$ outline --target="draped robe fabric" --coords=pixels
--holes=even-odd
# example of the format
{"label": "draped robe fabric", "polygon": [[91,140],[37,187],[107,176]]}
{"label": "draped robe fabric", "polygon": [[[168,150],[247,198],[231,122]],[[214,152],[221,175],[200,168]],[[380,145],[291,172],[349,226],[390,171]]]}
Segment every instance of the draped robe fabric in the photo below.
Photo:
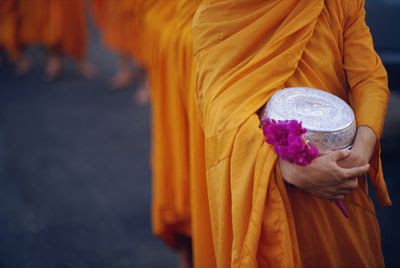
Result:
{"label": "draped robe fabric", "polygon": [[204,134],[201,128],[194,98],[195,88],[192,39],[192,18],[201,1],[179,0],[174,3],[170,2],[171,6],[152,4],[141,8],[141,14],[145,14],[143,21],[142,41],[139,49],[141,57],[146,64],[151,83],[152,103],[152,154],[153,188],[152,220],[154,233],[172,247],[179,248],[186,245],[177,239],[181,234],[192,237],[193,253],[194,262],[197,267],[212,267],[215,261],[213,246],[208,243],[211,232],[208,203],[206,191],[205,178]]}
{"label": "draped robe fabric", "polygon": [[18,32],[18,39],[22,45],[27,46],[38,44],[42,45],[47,48],[56,49],[62,53],[77,60],[82,60],[86,56],[87,42],[87,35],[85,11],[85,4],[83,0],[70,1],[66,0],[16,0],[18,5],[18,16],[20,20]]}
{"label": "draped robe fabric", "polygon": [[192,53],[187,51],[189,44],[191,48],[191,39],[187,39],[189,32],[191,37],[191,27],[187,26],[195,10],[190,7],[189,1],[171,1],[167,3],[156,1],[147,12],[143,20],[144,26],[144,40],[142,52],[142,57],[148,71],[151,87],[152,113],[152,169],[153,173],[152,218],[153,232],[171,246],[175,248],[188,247],[187,240],[181,236],[190,237],[191,233],[190,227],[189,162],[189,141],[187,111],[188,94]]}
{"label": "draped robe fabric", "polygon": [[141,58],[148,71],[151,83],[152,105],[152,161],[153,179],[152,218],[153,232],[170,246],[180,248],[188,246],[179,236],[193,237],[193,253],[195,261],[199,267],[208,267],[214,262],[213,249],[207,243],[209,235],[204,235],[211,233],[208,215],[208,203],[204,193],[205,172],[204,159],[204,136],[199,124],[194,97],[195,84],[193,77],[192,18],[201,1],[179,0],[168,4],[158,2],[140,7],[142,14],[146,14],[142,20],[143,28],[141,43],[138,50]]}
{"label": "draped robe fabric", "polygon": [[211,267],[215,262],[213,247],[208,244],[211,231],[208,214],[209,210],[205,189],[204,136],[198,118],[197,110],[194,100],[195,85],[194,74],[192,38],[192,18],[201,0],[177,0],[174,5],[171,1],[169,7],[164,3],[159,6],[155,5],[140,8],[148,12],[143,20],[142,44],[139,49],[141,57],[146,64],[151,82],[152,102],[152,154],[153,188],[152,220],[154,233],[172,247],[179,248],[187,246],[178,237],[183,234],[192,238],[194,264],[198,267]]}
{"label": "draped robe fabric", "polygon": [[[379,58],[374,51],[371,36],[365,22],[364,1],[339,0],[327,1],[316,0],[308,1],[283,0],[279,1],[244,0],[204,0],[198,9],[193,20],[193,45],[196,67],[196,78],[195,103],[200,124],[204,132],[206,181],[201,189],[208,198],[209,214],[203,212],[203,216],[209,218],[211,232],[195,252],[214,248],[215,263],[209,263],[208,267],[380,267],[384,265],[381,249],[379,229],[373,205],[368,196],[366,180],[359,178],[359,188],[344,198],[344,202],[350,214],[350,218],[346,220],[332,201],[320,199],[296,188],[285,184],[280,173],[277,157],[271,146],[265,143],[256,112],[268,101],[272,94],[285,87],[304,86],[319,88],[336,95],[349,103],[355,112],[357,124],[370,126],[380,139],[389,94],[386,73]],[[370,178],[376,194],[382,206],[391,204],[383,177],[378,145],[371,161]]]}
{"label": "draped robe fabric", "polygon": [[164,10],[164,22],[154,23],[157,18],[153,17],[153,21],[150,25],[155,35],[159,37],[158,41],[150,41],[156,50],[152,55],[151,67],[150,78],[152,102],[152,154],[153,188],[152,213],[153,231],[170,245],[179,248],[178,234],[190,235],[190,217],[189,213],[190,201],[187,197],[184,189],[188,187],[187,148],[187,139],[185,134],[187,130],[183,103],[183,99],[179,99],[179,92],[177,86],[178,81],[176,75],[178,71],[174,57],[177,53],[177,49],[173,46],[177,44],[178,31],[176,27],[177,1],[171,1],[167,4],[158,2],[156,9]]}

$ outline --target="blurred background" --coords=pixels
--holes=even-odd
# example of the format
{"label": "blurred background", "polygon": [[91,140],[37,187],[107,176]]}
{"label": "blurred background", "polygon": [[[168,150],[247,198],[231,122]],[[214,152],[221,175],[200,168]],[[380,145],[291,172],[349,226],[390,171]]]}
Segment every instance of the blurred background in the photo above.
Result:
{"label": "blurred background", "polygon": [[[143,84],[144,74],[138,69],[133,70],[136,74],[125,91],[110,91],[110,78],[118,67],[118,56],[105,49],[93,21],[89,20],[90,41],[88,58],[97,70],[96,78],[88,79],[77,73],[73,62],[63,58],[64,71],[56,80],[48,81],[43,72],[45,63],[41,49],[34,47],[27,51],[34,61],[31,72],[17,77],[13,64],[3,60],[0,66],[0,267],[177,267],[176,255],[151,234],[150,219],[150,201],[151,179],[149,162],[150,140],[150,105],[135,101],[135,90]],[[382,143],[383,168],[393,203],[391,208],[376,207],[381,227],[384,253],[387,267],[400,267],[397,243],[400,239],[399,175],[400,123],[400,0],[366,0],[367,20],[374,38],[376,48],[388,70],[390,86],[392,93]]]}
{"label": "blurred background", "polygon": [[[399,193],[400,189],[399,170],[400,131],[400,26],[400,0],[366,0],[367,22],[374,38],[374,45],[384,64],[388,72],[389,82],[389,87],[392,93],[385,123],[384,134],[382,140],[382,152],[383,170],[393,204],[390,208],[381,208],[374,199],[381,229],[383,250],[387,267],[400,267],[400,257],[397,251],[398,248],[397,241],[400,241],[400,232],[398,228],[400,225],[400,205]],[[372,192],[370,188],[370,195],[374,197]]]}

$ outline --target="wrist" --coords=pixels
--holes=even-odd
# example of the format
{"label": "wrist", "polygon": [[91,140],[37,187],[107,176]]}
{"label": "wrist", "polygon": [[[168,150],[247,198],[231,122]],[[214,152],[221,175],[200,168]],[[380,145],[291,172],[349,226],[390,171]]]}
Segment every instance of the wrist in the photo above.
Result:
{"label": "wrist", "polygon": [[293,176],[294,173],[293,168],[297,167],[296,166],[296,165],[289,162],[281,158],[278,158],[278,162],[281,172],[283,180],[287,183],[295,186],[299,186],[296,184],[298,184],[297,179],[296,181],[297,176]]}
{"label": "wrist", "polygon": [[376,136],[372,129],[367,126],[360,126],[359,128],[358,126],[356,137],[354,143],[353,142],[352,152],[357,154],[363,159],[365,163],[368,163],[374,152],[375,147],[377,140]]}

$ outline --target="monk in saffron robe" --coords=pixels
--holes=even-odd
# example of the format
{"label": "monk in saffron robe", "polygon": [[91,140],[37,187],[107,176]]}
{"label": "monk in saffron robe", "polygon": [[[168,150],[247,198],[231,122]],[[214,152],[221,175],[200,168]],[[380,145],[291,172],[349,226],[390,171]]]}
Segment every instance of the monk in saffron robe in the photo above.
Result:
{"label": "monk in saffron robe", "polygon": [[[208,239],[203,239],[198,251],[214,248],[215,261],[206,267],[384,267],[379,230],[373,204],[368,196],[366,180],[360,175],[368,171],[372,185],[381,205],[386,206],[391,204],[383,177],[379,145],[389,93],[386,72],[373,47],[371,35],[365,23],[364,0],[302,1],[287,0],[279,1],[243,0],[239,1],[217,0],[207,0],[202,2],[193,19],[193,37],[196,66],[196,82],[195,101],[200,124],[204,130],[206,181],[201,189],[208,200],[209,210],[208,216],[211,230]],[[350,104],[355,113],[358,129],[352,150],[330,152],[313,160],[310,165],[303,167],[279,160],[271,146],[265,143],[257,113],[274,93],[283,88],[292,86],[303,86],[323,89],[341,98]],[[347,220],[330,199],[342,197],[350,216]]]}
{"label": "monk in saffron robe", "polygon": [[103,41],[107,48],[114,52],[118,55],[118,67],[117,74],[112,78],[111,83],[112,89],[116,90],[125,88],[131,84],[133,79],[132,52],[132,44],[136,42],[135,37],[136,35],[131,26],[132,22],[138,14],[135,14],[136,9],[136,5],[135,1],[129,0],[114,1],[112,0],[92,0],[92,10],[96,23],[100,30]]}
{"label": "monk in saffron robe", "polygon": [[46,71],[48,79],[53,79],[59,76],[62,68],[61,63],[61,56],[68,56],[75,60],[78,64],[78,69],[85,77],[92,77],[96,74],[94,67],[85,61],[87,45],[87,35],[85,9],[85,4],[83,0],[72,1],[66,0],[37,0],[33,1],[27,0],[17,0],[18,8],[18,14],[20,21],[18,33],[20,42],[25,46],[30,46],[38,44],[44,47],[47,53],[47,62]]}
{"label": "monk in saffron robe", "polygon": [[[203,137],[199,134],[195,119],[192,76],[192,33],[191,28],[193,15],[201,1],[179,0],[174,2],[170,1],[168,6],[160,1],[152,7],[152,11],[145,18],[146,24],[143,31],[147,36],[146,48],[153,51],[147,54],[147,66],[152,86],[152,130],[153,205],[152,203],[153,230],[156,235],[178,250],[181,260],[182,267],[191,267],[191,235],[201,237],[205,231],[201,226],[197,226],[196,231],[192,234],[191,217],[191,198],[190,188],[192,184],[197,187],[196,183],[205,181],[197,179],[204,174],[204,158],[200,156],[203,148]],[[199,205],[205,202],[194,202]],[[196,158],[190,158],[193,154]],[[197,254],[196,257],[204,257]]]}
{"label": "monk in saffron robe", "polygon": [[16,61],[19,55],[19,51],[17,37],[17,23],[16,0],[5,0],[0,2],[0,49],[4,50],[8,55],[11,60]]}
{"label": "monk in saffron robe", "polygon": [[[185,65],[186,61],[178,61],[184,51],[178,48],[181,40],[181,24],[185,15],[178,1],[153,1],[144,3],[139,8],[143,16],[141,21],[142,27],[140,50],[136,50],[147,71],[151,87],[152,117],[152,151],[151,155],[152,177],[152,225],[153,233],[161,239],[169,246],[177,250],[180,257],[181,267],[191,267],[190,219],[188,133],[186,105],[187,98],[180,94],[187,89],[184,85],[186,80],[182,80],[184,71],[178,65]],[[185,43],[191,45],[191,41]]]}
{"label": "monk in saffron robe", "polygon": [[178,249],[186,246],[185,237],[190,236],[190,200],[186,195],[189,191],[189,187],[187,131],[187,124],[184,100],[180,95],[180,90],[178,77],[177,58],[178,51],[175,46],[179,38],[180,31],[177,27],[177,1],[171,1],[167,4],[161,1],[157,1],[145,17],[147,40],[146,44],[151,51],[148,55],[147,65],[151,87],[152,117],[152,161],[153,183],[152,218],[153,232],[171,246]]}
{"label": "monk in saffron robe", "polygon": [[19,37],[20,23],[20,18],[18,10],[18,5],[17,0],[5,0],[0,2],[0,50],[3,50],[6,54],[9,60],[16,65],[16,73],[20,75],[27,73],[31,68],[33,62],[31,58],[24,53],[24,49],[21,41]]}

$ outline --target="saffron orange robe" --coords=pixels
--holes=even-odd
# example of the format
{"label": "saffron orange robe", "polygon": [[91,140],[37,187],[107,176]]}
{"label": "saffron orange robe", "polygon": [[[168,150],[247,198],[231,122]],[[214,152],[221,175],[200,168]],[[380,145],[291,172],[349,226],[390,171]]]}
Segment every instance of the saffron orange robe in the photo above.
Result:
{"label": "saffron orange robe", "polygon": [[194,267],[216,267],[215,253],[212,234],[212,230],[210,214],[210,210],[207,189],[205,151],[205,139],[199,116],[195,99],[195,88],[196,90],[195,76],[196,70],[194,62],[192,65],[192,77],[191,86],[189,92],[188,110],[189,130],[190,171],[190,180],[191,220],[191,227],[192,247]]}
{"label": "saffron orange robe", "polygon": [[4,0],[0,2],[0,49],[2,49],[6,52],[10,59],[15,61],[18,57],[20,53],[20,50],[17,33],[17,29],[18,18],[16,4],[16,0]]}
{"label": "saffron orange robe", "polygon": [[185,107],[186,100],[180,95],[179,78],[181,70],[177,68],[178,64],[177,58],[179,53],[176,46],[179,42],[180,33],[177,16],[177,1],[171,1],[167,3],[162,1],[155,1],[144,17],[144,30],[146,41],[143,45],[145,46],[145,65],[149,76],[151,88],[152,118],[152,225],[154,233],[172,247],[179,248],[183,246],[182,235],[190,237],[190,212],[188,146],[187,123]]}
{"label": "saffron orange robe", "polygon": [[[193,16],[201,1],[185,0],[178,0],[176,4],[175,15],[168,25],[161,28],[162,32],[160,44],[161,57],[159,59],[160,73],[156,73],[153,81],[164,86],[159,88],[152,87],[153,101],[153,124],[154,128],[164,123],[163,134],[158,140],[154,139],[154,146],[173,149],[157,158],[153,157],[153,164],[159,161],[171,164],[170,172],[175,176],[153,177],[154,188],[153,205],[153,226],[164,226],[164,232],[176,235],[183,234],[192,238],[193,257],[197,267],[211,267],[215,260],[213,246],[207,243],[211,233],[208,202],[206,198],[205,171],[204,136],[199,120],[195,100],[195,86],[193,56],[192,25]],[[167,221],[160,217],[160,209],[163,205],[176,215],[169,222],[174,224],[165,224]],[[178,243],[177,247],[184,246]],[[175,224],[178,228],[172,228]],[[159,65],[154,62],[154,66]]]}
{"label": "saffron orange robe", "polygon": [[209,214],[209,210],[206,187],[206,183],[204,141],[204,134],[199,121],[195,99],[196,82],[195,77],[196,72],[193,57],[192,23],[194,14],[198,7],[201,1],[187,0],[180,0],[178,4],[178,10],[177,15],[180,40],[179,45],[170,44],[178,49],[174,49],[179,53],[176,56],[172,55],[177,63],[175,73],[179,75],[177,79],[179,83],[178,86],[180,94],[180,98],[188,100],[184,103],[187,116],[187,121],[188,149],[190,189],[182,188],[182,195],[190,195],[190,233],[192,240],[192,244],[193,262],[196,267],[212,267],[215,262],[214,250],[213,246],[208,243],[211,235],[211,228]]}
{"label": "saffron orange robe", "polygon": [[[194,13],[199,5],[200,1],[179,0],[174,3],[170,2],[169,11],[164,4],[152,6],[152,12],[143,20],[148,22],[144,27],[147,40],[144,49],[148,50],[147,55],[151,60],[147,60],[147,66],[152,86],[152,124],[153,128],[152,141],[153,197],[152,211],[153,225],[153,232],[171,246],[178,248],[188,246],[179,238],[182,234],[187,237],[194,236],[195,246],[194,258],[204,267],[214,259],[212,248],[199,251],[203,244],[202,239],[206,233],[210,233],[208,218],[202,215],[208,212],[207,200],[203,199],[199,185],[205,182],[204,155],[204,136],[198,123],[194,99],[193,61],[192,36],[191,26]],[[165,18],[164,22],[154,23],[155,19],[159,20]],[[192,224],[192,217],[196,218],[195,224]],[[202,224],[204,219],[207,224]],[[197,212],[193,215],[193,210]]]}
{"label": "saffron orange robe", "polygon": [[[373,205],[366,189],[367,182],[361,178],[359,188],[344,198],[344,202],[351,217],[347,220],[330,200],[324,200],[285,184],[281,176],[275,152],[264,140],[257,112],[268,100],[272,94],[285,87],[294,86],[307,86],[325,90],[336,95],[349,103],[355,112],[357,124],[370,126],[380,139],[389,94],[386,73],[379,58],[374,50],[371,35],[365,23],[365,13],[362,0],[302,1],[287,0],[277,1],[245,0],[238,1],[218,0],[206,0],[200,5],[193,22],[194,53],[196,64],[196,103],[200,123],[204,129],[205,141],[206,194],[210,209],[209,216],[212,233],[208,238],[208,246],[214,248],[215,262],[212,267],[382,267],[384,263],[381,249],[379,229]],[[391,205],[383,177],[378,147],[371,161],[370,178],[381,205]]]}
{"label": "saffron orange robe", "polygon": [[136,42],[135,37],[136,36],[135,29],[132,25],[135,18],[138,14],[136,14],[137,1],[127,0],[113,1],[115,0],[92,0],[92,10],[96,23],[100,30],[103,41],[108,48],[117,53],[125,55],[132,56],[134,43]]}
{"label": "saffron orange robe", "polygon": [[55,49],[60,52],[77,60],[82,60],[86,56],[87,42],[87,35],[85,9],[85,2],[82,0],[76,0],[72,1],[68,0],[17,0],[18,4],[18,15],[20,20],[19,33],[19,39],[23,45],[28,46],[38,44],[50,49]]}

